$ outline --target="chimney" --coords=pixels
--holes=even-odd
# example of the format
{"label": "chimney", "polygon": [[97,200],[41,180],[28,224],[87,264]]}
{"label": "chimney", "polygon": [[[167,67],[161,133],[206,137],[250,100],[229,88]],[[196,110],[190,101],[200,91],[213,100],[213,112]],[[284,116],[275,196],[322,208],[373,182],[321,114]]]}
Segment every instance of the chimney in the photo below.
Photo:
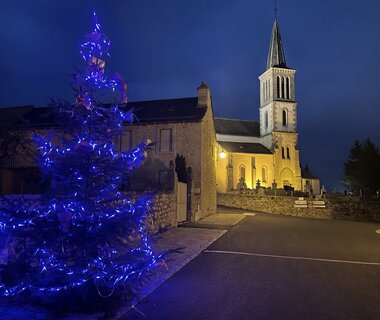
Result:
{"label": "chimney", "polygon": [[206,107],[211,106],[211,94],[209,89],[205,81],[202,81],[201,85],[197,88],[198,92],[198,107]]}

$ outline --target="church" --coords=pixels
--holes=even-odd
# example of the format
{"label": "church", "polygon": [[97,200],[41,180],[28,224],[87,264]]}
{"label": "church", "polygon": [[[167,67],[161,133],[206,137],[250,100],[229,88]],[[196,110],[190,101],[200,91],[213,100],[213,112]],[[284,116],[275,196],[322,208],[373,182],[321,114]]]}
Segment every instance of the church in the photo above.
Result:
{"label": "church", "polygon": [[301,177],[300,152],[298,145],[297,116],[297,106],[295,92],[295,69],[288,67],[286,59],[277,19],[275,19],[272,31],[266,69],[264,73],[259,76],[260,84],[260,95],[259,122],[221,118],[215,117],[214,121],[218,145],[217,170],[217,192],[226,192],[236,189],[238,184],[250,189],[254,189],[258,187],[273,188],[293,188],[301,191],[319,193],[319,180],[311,176]]}
{"label": "church", "polygon": [[[187,182],[187,215],[184,219],[195,221],[216,212],[217,194],[242,189],[284,189],[297,190],[316,194],[320,192],[319,181],[308,172],[302,175],[300,161],[300,151],[298,145],[297,116],[297,106],[295,94],[295,70],[287,66],[278,21],[274,21],[266,69],[260,77],[260,97],[259,122],[248,120],[239,120],[215,117],[211,92],[205,81],[197,88],[197,97],[128,102],[125,108],[132,108],[137,121],[123,128],[123,134],[114,146],[119,150],[127,151],[147,139],[154,142],[148,153],[144,164],[134,182],[129,182],[130,190],[144,190],[161,191],[167,177],[173,177],[174,165],[178,156],[184,158],[191,177]],[[41,193],[37,162],[24,150],[33,150],[33,143],[30,138],[32,131],[47,132],[53,128],[57,130],[66,124],[60,120],[58,110],[53,107],[37,108],[33,106],[0,109],[0,124],[4,131],[13,132],[10,137],[17,137],[16,141],[26,141],[25,145],[14,145],[7,140],[0,144],[0,194],[20,194]],[[3,147],[12,145],[12,151],[7,153]],[[144,185],[136,189],[136,182]],[[29,143],[32,148],[25,148]],[[1,140],[7,139],[5,134]]]}

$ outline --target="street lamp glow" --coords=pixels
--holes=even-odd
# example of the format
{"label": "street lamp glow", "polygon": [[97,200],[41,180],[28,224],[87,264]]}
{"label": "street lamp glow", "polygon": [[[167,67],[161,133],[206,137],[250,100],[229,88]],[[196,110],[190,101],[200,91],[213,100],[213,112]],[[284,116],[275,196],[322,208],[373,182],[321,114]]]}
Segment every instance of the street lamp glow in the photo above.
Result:
{"label": "street lamp glow", "polygon": [[221,151],[219,155],[220,157],[222,159],[226,158],[226,154],[223,150],[222,153]]}

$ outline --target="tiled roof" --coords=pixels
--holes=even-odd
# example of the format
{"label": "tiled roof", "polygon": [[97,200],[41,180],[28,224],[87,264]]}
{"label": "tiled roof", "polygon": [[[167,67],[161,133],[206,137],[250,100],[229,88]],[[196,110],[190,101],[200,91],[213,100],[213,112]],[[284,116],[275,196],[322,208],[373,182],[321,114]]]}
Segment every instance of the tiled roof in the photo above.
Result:
{"label": "tiled roof", "polygon": [[262,144],[256,143],[250,143],[230,142],[226,142],[222,141],[224,142],[218,142],[222,148],[228,152],[235,153],[266,154],[272,154],[272,152],[264,146]]}
{"label": "tiled roof", "polygon": [[217,134],[237,135],[241,136],[245,136],[260,137],[260,125],[257,121],[240,120],[234,119],[218,118],[217,116],[214,120],[215,130]]}
{"label": "tiled roof", "polygon": [[137,119],[137,123],[149,123],[172,122],[196,122],[202,120],[206,112],[207,108],[198,105],[198,97],[193,97],[191,98],[159,100],[131,102],[127,103],[127,108],[133,108],[133,112]]}
{"label": "tiled roof", "polygon": [[[201,121],[206,113],[207,108],[198,105],[198,97],[192,97],[194,98],[173,99],[146,101],[130,102],[126,105],[126,109],[132,109],[137,120],[133,124],[138,124],[172,122],[186,122]],[[6,108],[0,108],[0,125],[4,126],[6,124],[16,126],[38,128],[46,128],[56,126],[66,125],[67,123],[63,114],[59,112],[57,108],[53,107],[46,107],[38,108],[31,106],[26,107]]]}
{"label": "tiled roof", "polygon": [[0,125],[1,129],[6,129],[10,127],[15,125],[19,122],[22,121],[23,117],[24,116],[30,112],[33,108],[33,106],[20,106],[22,107],[2,108],[0,110]]}

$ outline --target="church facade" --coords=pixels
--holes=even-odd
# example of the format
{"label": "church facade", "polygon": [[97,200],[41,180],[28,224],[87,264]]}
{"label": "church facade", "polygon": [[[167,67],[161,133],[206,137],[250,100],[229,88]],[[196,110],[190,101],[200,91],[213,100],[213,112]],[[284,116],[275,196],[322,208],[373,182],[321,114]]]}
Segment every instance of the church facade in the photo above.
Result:
{"label": "church facade", "polygon": [[311,181],[302,179],[300,161],[300,152],[298,146],[297,115],[297,106],[295,92],[295,76],[296,70],[288,67],[286,61],[277,18],[273,26],[267,61],[267,66],[265,72],[259,76],[260,84],[260,95],[259,122],[221,118],[215,118],[216,137],[218,144],[217,173],[217,192],[225,192],[236,189],[238,185],[253,189],[260,187],[273,188],[271,187],[282,188],[290,187],[296,190],[319,193],[319,180],[315,178]]}

